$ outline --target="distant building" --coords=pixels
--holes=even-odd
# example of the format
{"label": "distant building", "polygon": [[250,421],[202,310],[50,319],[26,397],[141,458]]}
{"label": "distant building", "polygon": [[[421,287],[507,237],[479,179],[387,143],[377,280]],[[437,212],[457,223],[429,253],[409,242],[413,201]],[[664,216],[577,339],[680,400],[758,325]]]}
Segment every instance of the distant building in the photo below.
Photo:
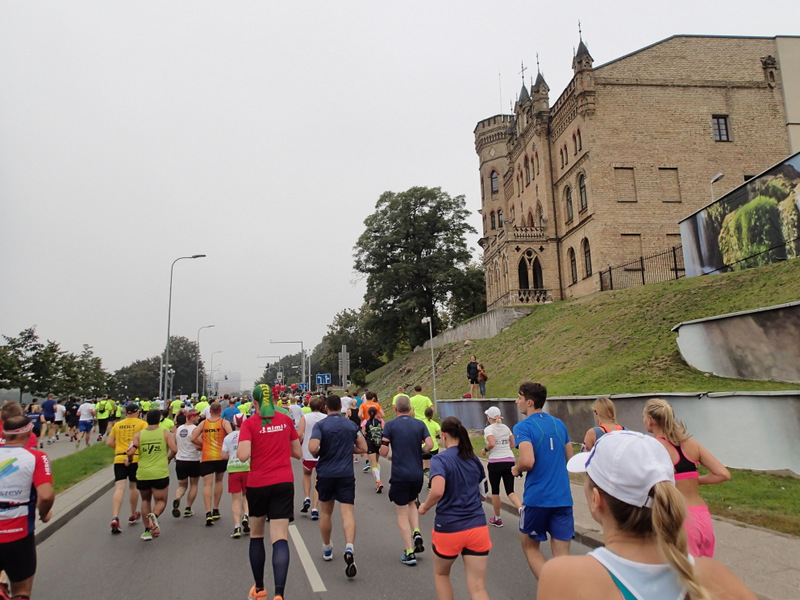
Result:
{"label": "distant building", "polygon": [[[488,308],[578,297],[599,290],[598,270],[681,244],[678,221],[710,203],[712,191],[717,197],[800,149],[800,37],[725,37],[676,35],[596,68],[582,39],[573,58],[573,79],[551,106],[548,86],[540,72],[530,89],[523,85],[512,115],[497,115],[478,122],[474,131],[481,181],[482,240]],[[711,179],[720,172],[725,177],[711,185]]]}

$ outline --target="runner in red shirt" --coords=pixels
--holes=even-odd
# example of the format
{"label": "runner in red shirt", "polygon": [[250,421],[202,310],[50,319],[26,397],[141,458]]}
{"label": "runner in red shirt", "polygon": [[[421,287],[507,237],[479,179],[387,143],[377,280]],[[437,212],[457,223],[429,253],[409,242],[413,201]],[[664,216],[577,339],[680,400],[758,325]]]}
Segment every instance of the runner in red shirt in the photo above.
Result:
{"label": "runner in red shirt", "polygon": [[43,523],[49,521],[55,497],[49,460],[44,452],[26,447],[34,425],[26,416],[13,416],[3,422],[3,436],[7,442],[0,449],[0,538],[0,571],[5,571],[11,584],[9,596],[30,598],[36,567],[36,551],[34,535],[35,518],[37,510]]}
{"label": "runner in red shirt", "polygon": [[265,523],[269,519],[270,539],[274,540],[272,546],[273,577],[275,582],[275,600],[282,600],[288,573],[289,559],[288,530],[289,522],[293,520],[294,492],[294,478],[290,458],[301,459],[302,451],[297,431],[291,418],[275,410],[274,400],[269,386],[261,384],[254,389],[253,396],[258,408],[256,414],[246,420],[241,428],[237,453],[239,460],[243,462],[250,460],[250,470],[246,492],[250,515],[250,561],[255,583],[248,594],[251,600],[267,599],[264,587],[264,571],[266,560],[264,541]]}

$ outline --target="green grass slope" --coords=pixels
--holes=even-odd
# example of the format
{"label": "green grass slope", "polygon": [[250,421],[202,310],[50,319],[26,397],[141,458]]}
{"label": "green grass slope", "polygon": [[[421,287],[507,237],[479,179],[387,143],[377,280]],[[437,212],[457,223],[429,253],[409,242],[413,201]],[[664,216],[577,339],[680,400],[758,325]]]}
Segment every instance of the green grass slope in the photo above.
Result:
{"label": "green grass slope", "polygon": [[[535,307],[534,312],[491,339],[475,340],[468,347],[462,342],[436,348],[437,395],[439,399],[458,398],[467,391],[466,365],[473,352],[487,368],[487,397],[516,397],[519,383],[530,379],[547,385],[549,395],[777,390],[800,389],[799,384],[721,378],[704,374],[689,367],[680,357],[672,327],[679,322],[794,301],[800,299],[800,259],[786,262],[740,272],[686,279],[624,290],[597,293],[581,298]],[[402,384],[409,391],[417,384],[423,385],[425,394],[432,397],[431,359],[429,351],[419,351],[393,361],[368,376],[367,387],[377,392],[385,404]]]}

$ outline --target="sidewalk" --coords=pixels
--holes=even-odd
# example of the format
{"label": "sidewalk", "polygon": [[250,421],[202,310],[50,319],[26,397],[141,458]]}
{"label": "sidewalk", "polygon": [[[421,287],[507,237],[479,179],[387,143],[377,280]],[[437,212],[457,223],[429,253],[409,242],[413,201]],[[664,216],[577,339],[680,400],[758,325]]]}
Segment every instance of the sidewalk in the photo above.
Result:
{"label": "sidewalk", "polygon": [[[762,600],[783,600],[800,598],[800,538],[714,516],[713,518],[716,541],[715,558],[728,567]],[[571,484],[574,507],[575,540],[592,548],[602,546],[602,536],[599,525],[592,519],[588,509],[582,484]],[[515,478],[515,491],[522,499],[524,488],[524,478]],[[515,515],[516,511],[501,489],[502,506]],[[511,518],[509,524],[517,524]]]}

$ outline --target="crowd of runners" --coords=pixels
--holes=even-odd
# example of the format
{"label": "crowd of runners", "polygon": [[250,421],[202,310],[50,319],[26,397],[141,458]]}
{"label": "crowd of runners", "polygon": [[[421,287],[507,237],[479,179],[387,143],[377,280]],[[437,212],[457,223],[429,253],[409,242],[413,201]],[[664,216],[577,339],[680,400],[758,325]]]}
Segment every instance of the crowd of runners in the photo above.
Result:
{"label": "crowd of runners", "polygon": [[[563,579],[568,572],[600,565],[612,576],[607,582],[597,574],[599,597],[663,597],[637,595],[629,590],[648,585],[646,573],[657,557],[661,590],[690,598],[753,598],[748,589],[728,570],[701,557],[713,555],[713,526],[697,502],[696,485],[724,481],[728,471],[678,426],[667,402],[650,401],[643,414],[644,426],[658,437],[642,443],[615,421],[612,402],[600,398],[593,407],[598,425],[588,431],[584,446],[592,452],[575,456],[564,423],[542,411],[548,393],[540,383],[521,384],[516,406],[523,418],[510,430],[496,405],[486,410],[485,450],[487,469],[476,455],[467,429],[453,416],[437,422],[431,401],[417,385],[412,395],[399,388],[391,403],[395,416],[388,421],[375,393],[294,396],[260,384],[250,396],[164,402],[141,399],[122,404],[109,398],[81,401],[48,398],[25,407],[13,402],[3,405],[0,469],[8,456],[28,466],[19,478],[20,503],[0,499],[0,567],[6,571],[12,588],[0,583],[0,600],[29,598],[35,570],[34,515],[47,522],[54,499],[49,461],[42,449],[53,443],[104,443],[114,449],[114,482],[110,527],[112,536],[122,533],[126,495],[129,527],[141,522],[141,541],[150,542],[161,535],[164,510],[177,519],[194,517],[197,510],[205,527],[216,527],[225,481],[232,501],[232,539],[249,535],[249,559],[254,581],[248,596],[253,600],[266,599],[265,570],[267,554],[264,538],[269,532],[274,600],[283,600],[290,561],[288,530],[297,508],[319,524],[322,560],[334,560],[332,516],[338,503],[343,529],[341,553],[346,578],[356,577],[355,470],[373,475],[376,495],[385,492],[380,461],[392,455],[388,497],[395,509],[400,563],[413,568],[427,547],[419,516],[436,510],[430,539],[435,587],[440,600],[453,599],[450,568],[461,555],[470,599],[487,600],[486,577],[492,543],[488,528],[504,526],[500,513],[500,484],[519,514],[518,526],[523,553],[540,585],[539,598],[582,597],[586,590]],[[591,552],[588,563],[570,562],[569,550],[574,531],[569,471],[587,472],[587,497],[593,517],[602,524],[610,552]],[[292,459],[302,461],[303,500],[295,503]],[[644,544],[643,539],[661,554],[626,554],[627,543]],[[514,478],[527,475],[522,499],[514,491]],[[668,523],[652,509],[654,489],[659,510],[672,510]],[[639,509],[634,530],[619,516]],[[493,515],[487,522],[482,500],[491,495]],[[548,540],[554,560],[547,561],[539,545]],[[171,490],[169,464],[174,459],[177,487]],[[712,473],[697,478],[697,462],[709,467]],[[620,468],[620,450],[611,455],[617,445],[628,451]],[[202,485],[202,509],[196,509]]]}

